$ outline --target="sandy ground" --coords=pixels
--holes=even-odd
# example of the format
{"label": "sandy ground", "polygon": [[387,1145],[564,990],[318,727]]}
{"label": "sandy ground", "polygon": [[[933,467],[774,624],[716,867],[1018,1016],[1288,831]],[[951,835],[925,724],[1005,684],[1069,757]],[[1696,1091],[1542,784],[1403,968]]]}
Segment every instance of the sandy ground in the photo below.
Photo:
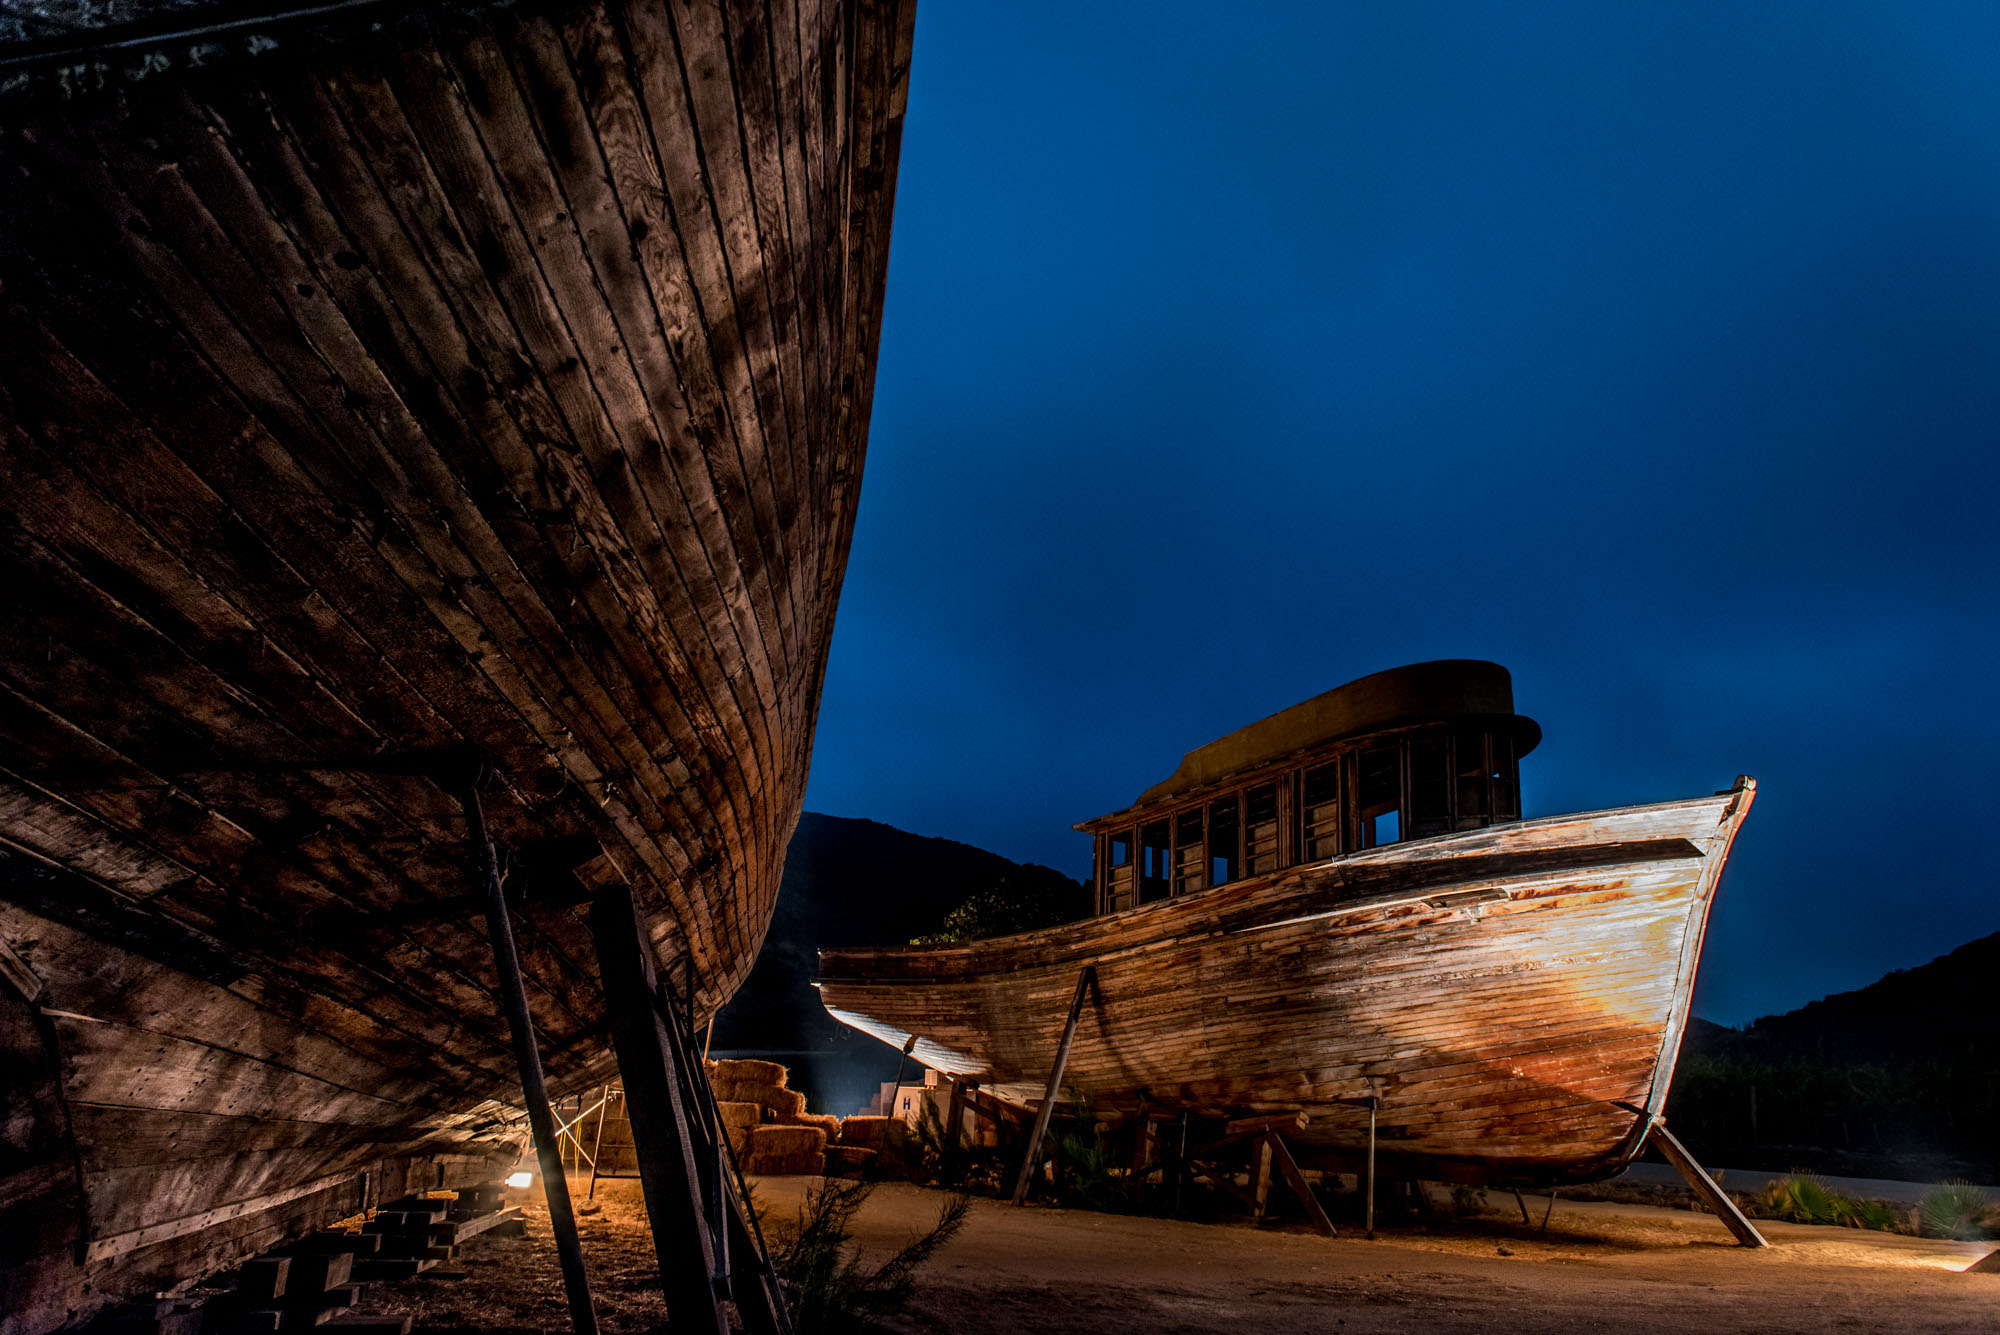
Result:
{"label": "sandy ground", "polygon": [[[1506,1209],[1468,1220],[1325,1239],[1301,1229],[1193,1223],[976,1201],[966,1229],[921,1275],[917,1297],[891,1327],[902,1332],[1231,1332],[1506,1332],[1510,1335],[1597,1331],[1781,1332],[1869,1331],[2000,1332],[2000,1275],[1962,1273],[1995,1244],[1941,1242],[1843,1229],[1761,1223],[1774,1246],[1761,1252],[1739,1249],[1713,1217],[1649,1206],[1558,1202],[1546,1236],[1523,1225],[1510,1197],[1495,1197]],[[535,1199],[526,1240],[480,1239],[431,1277],[368,1288],[363,1310],[410,1312],[420,1332],[567,1331],[566,1310],[545,1212]],[[597,1209],[579,1222],[606,1335],[643,1335],[665,1320],[636,1183],[600,1183]],[[857,1222],[856,1241],[868,1255],[887,1255],[935,1220],[942,1194],[899,1184],[878,1186]],[[791,1218],[811,1179],[762,1179],[755,1188],[768,1220]],[[1543,1201],[1528,1198],[1538,1223]]]}

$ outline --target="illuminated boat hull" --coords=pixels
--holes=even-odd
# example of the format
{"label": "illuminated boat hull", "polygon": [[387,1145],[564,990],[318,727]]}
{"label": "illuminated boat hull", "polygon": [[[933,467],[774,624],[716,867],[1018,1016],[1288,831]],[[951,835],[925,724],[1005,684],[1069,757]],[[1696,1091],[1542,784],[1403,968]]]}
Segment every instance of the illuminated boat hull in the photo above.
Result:
{"label": "illuminated boat hull", "polygon": [[1520,822],[1369,850],[1062,927],[959,945],[822,951],[820,996],[832,1015],[899,1047],[914,1034],[916,1056],[937,1069],[1021,1097],[1040,1097],[1081,968],[1095,970],[1062,1083],[1099,1110],[1149,1108],[1225,1118],[1304,1111],[1308,1123],[1288,1141],[1325,1162],[1350,1160],[1368,1148],[1368,1099],[1375,1098],[1381,1157],[1432,1178],[1508,1183],[1583,1181],[1616,1173],[1639,1149],[1649,1117],[1665,1107],[1717,879],[1755,791],[1746,780],[1714,797]]}

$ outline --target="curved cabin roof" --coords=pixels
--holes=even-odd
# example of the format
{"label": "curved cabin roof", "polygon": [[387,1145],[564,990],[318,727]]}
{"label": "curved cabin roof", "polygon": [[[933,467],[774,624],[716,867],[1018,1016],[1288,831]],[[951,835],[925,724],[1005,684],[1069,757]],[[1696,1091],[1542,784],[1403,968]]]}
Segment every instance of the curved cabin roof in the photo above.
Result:
{"label": "curved cabin roof", "polygon": [[1187,753],[1172,776],[1142,793],[1133,806],[1144,806],[1323,745],[1404,726],[1457,719],[1508,719],[1513,724],[1517,755],[1525,754],[1540,742],[1541,730],[1533,720],[1514,713],[1510,674],[1503,666],[1485,660],[1451,660],[1425,662],[1385,670],[1329,690]]}

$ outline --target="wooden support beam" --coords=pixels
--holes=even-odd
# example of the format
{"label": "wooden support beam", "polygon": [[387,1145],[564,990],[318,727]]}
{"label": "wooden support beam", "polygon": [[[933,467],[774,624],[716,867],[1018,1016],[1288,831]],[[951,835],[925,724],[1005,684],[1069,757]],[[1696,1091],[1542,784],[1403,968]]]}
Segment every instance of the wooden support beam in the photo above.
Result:
{"label": "wooden support beam", "polygon": [[966,1081],[955,1078],[951,1081],[949,1105],[944,1130],[944,1141],[941,1152],[940,1175],[947,1181],[952,1180],[964,1150],[964,1130]]}
{"label": "wooden support beam", "polygon": [[1379,1099],[1372,1093],[1368,1099],[1369,1121],[1369,1132],[1364,1194],[1364,1216],[1366,1236],[1371,1240],[1375,1237],[1374,1223],[1376,1180],[1377,1118]]}
{"label": "wooden support beam", "polygon": [[602,983],[653,1238],[657,1263],[670,1317],[676,1330],[728,1335],[730,1325],[715,1286],[717,1255],[705,1215],[702,1177],[696,1161],[691,1112],[683,1100],[681,1074],[671,1066],[673,1045],[655,1008],[656,981],[653,952],[641,929],[629,888],[619,883],[602,889],[590,912]]}
{"label": "wooden support beam", "polygon": [[1735,1203],[1693,1158],[1667,1128],[1663,1119],[1654,1117],[1648,1131],[1665,1156],[1694,1191],[1725,1224],[1742,1246],[1760,1248],[1770,1245]]}
{"label": "wooden support beam", "polygon": [[1043,1139],[1054,1109],[1069,1056],[1084,1000],[1094,975],[1094,965],[1085,965],[1079,975],[1043,1100],[1030,1135],[1027,1151],[1013,1192],[1012,1203],[1018,1206],[1024,1203]]}
{"label": "wooden support beam", "polygon": [[1273,1167],[1269,1133],[1258,1134],[1252,1149],[1252,1169],[1250,1177],[1254,1220],[1261,1223],[1267,1212]]}
{"label": "wooden support beam", "polygon": [[1336,1237],[1336,1231],[1299,1167],[1280,1133],[1274,1130],[1266,1133],[1265,1140],[1269,1160],[1274,1162],[1287,1184],[1303,1206],[1309,1221],[1318,1232],[1327,1237]]}
{"label": "wooden support beam", "polygon": [[561,1146],[546,1092],[530,1010],[495,851],[489,838],[475,776],[469,776],[460,795],[475,862],[475,874],[486,893],[488,931],[510,1027],[513,1047],[534,1140],[573,1327],[577,1335],[596,1335],[597,1324],[568,1191]]}

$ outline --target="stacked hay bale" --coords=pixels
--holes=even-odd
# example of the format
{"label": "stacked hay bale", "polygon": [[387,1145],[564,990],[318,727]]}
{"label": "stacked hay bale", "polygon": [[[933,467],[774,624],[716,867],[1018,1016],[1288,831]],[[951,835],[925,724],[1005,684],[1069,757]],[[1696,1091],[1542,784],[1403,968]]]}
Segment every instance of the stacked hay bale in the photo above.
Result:
{"label": "stacked hay bale", "polygon": [[825,1169],[825,1147],[840,1134],[841,1119],[806,1112],[806,1096],[787,1087],[788,1070],[777,1063],[746,1059],[706,1062],[729,1140],[745,1172],[760,1175],[822,1175]]}
{"label": "stacked hay bale", "polygon": [[743,1165],[745,1172],[754,1175],[824,1175],[826,1135],[816,1127],[774,1124],[763,1124],[751,1129]]}
{"label": "stacked hay bale", "polygon": [[829,1163],[844,1176],[865,1175],[892,1179],[908,1177],[917,1150],[916,1139],[911,1127],[900,1118],[876,1115],[855,1115],[841,1121],[836,1145],[829,1156]]}

